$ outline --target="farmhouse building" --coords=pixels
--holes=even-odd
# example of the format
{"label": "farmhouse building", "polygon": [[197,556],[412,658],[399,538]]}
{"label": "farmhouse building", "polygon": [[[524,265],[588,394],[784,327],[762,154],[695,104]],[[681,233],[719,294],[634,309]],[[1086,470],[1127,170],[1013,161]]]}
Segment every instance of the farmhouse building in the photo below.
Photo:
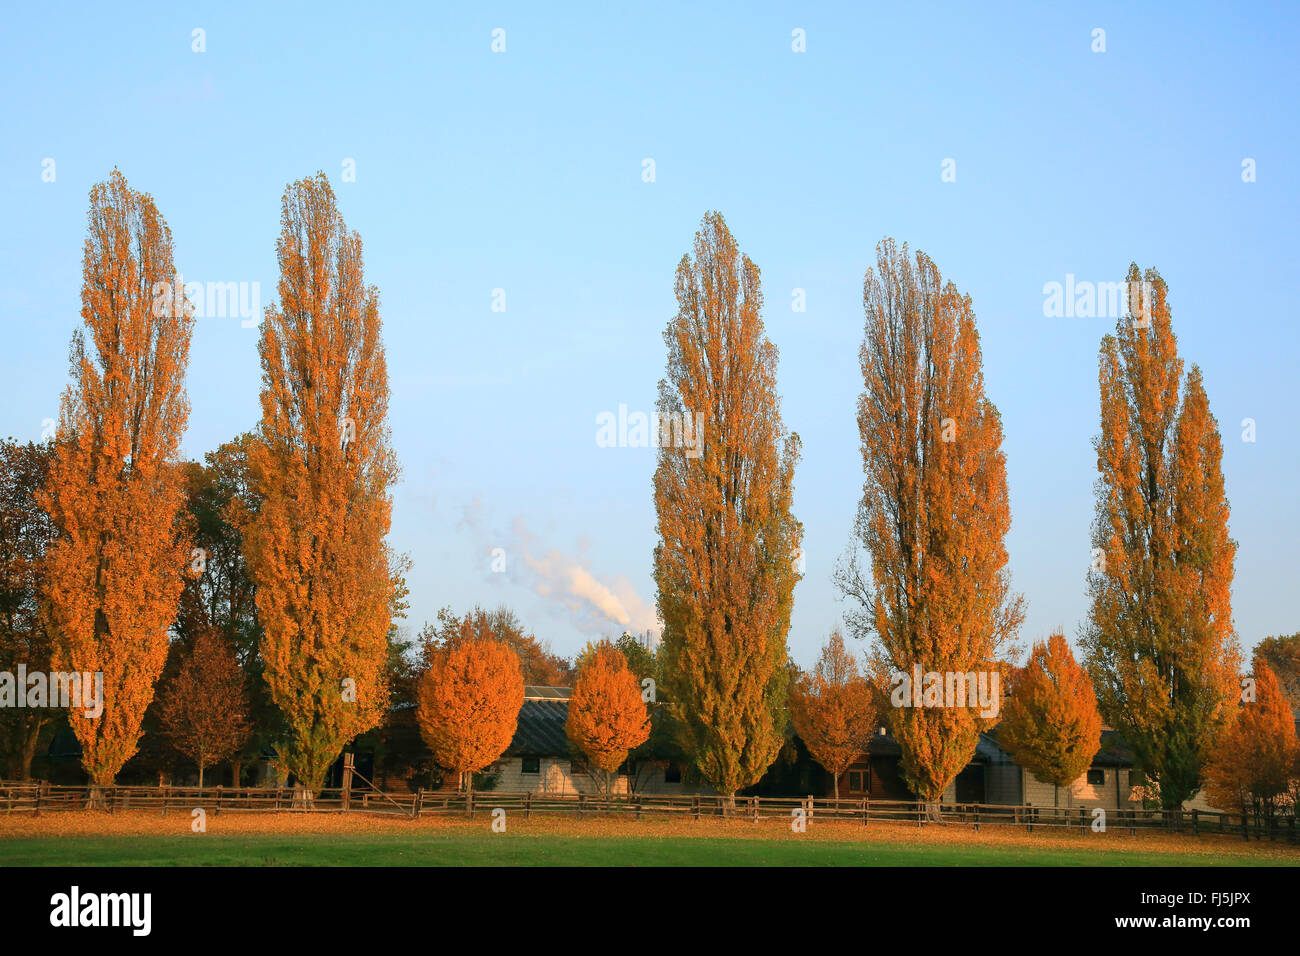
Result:
{"label": "farmhouse building", "polygon": [[[494,779],[493,787],[503,791],[571,795],[599,792],[603,784],[603,774],[590,768],[569,741],[565,731],[571,688],[526,686],[515,735],[508,749],[487,771]],[[614,793],[685,794],[712,792],[706,787],[683,784],[681,768],[669,760],[632,760],[622,766],[614,784]]]}
{"label": "farmhouse building", "polygon": [[[979,736],[974,757],[944,792],[942,803],[976,803],[992,805],[1102,807],[1109,809],[1140,809],[1142,801],[1133,799],[1132,788],[1141,784],[1141,774],[1134,769],[1134,756],[1117,732],[1108,728],[1102,731],[1101,747],[1089,769],[1068,788],[1060,788],[1039,780],[1016,763],[998,741],[996,728]],[[883,727],[872,739],[866,752],[841,776],[837,793],[841,799],[915,800],[900,774],[901,748]]]}
{"label": "farmhouse building", "polygon": [[[1116,731],[1103,728],[1101,746],[1090,768],[1068,789],[1040,781],[1016,763],[999,744],[996,729],[980,735],[974,757],[945,791],[942,802],[1049,807],[1104,807],[1108,809],[1138,809],[1143,805],[1133,797],[1133,788],[1143,781],[1135,767],[1133,754]],[[565,733],[571,688],[527,686],[511,746],[489,769],[495,790],[570,795],[599,792],[601,775],[592,773]],[[872,738],[867,751],[839,779],[838,795],[841,799],[916,800],[901,775],[899,743],[882,727]],[[692,794],[713,792],[707,785],[683,783],[682,768],[669,760],[640,760],[622,766],[614,787],[616,793]],[[827,792],[807,785],[786,795]],[[1206,808],[1200,796],[1187,806]]]}

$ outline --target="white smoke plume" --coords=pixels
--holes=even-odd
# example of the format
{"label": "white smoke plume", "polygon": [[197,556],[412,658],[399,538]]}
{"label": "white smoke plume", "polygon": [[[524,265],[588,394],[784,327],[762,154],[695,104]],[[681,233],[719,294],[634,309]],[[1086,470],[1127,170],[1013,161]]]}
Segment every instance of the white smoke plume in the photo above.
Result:
{"label": "white smoke plume", "polygon": [[641,632],[660,629],[655,609],[641,598],[627,576],[623,574],[601,580],[587,568],[580,557],[564,553],[555,547],[546,547],[530,532],[523,517],[517,517],[513,523],[514,553],[531,578],[529,582],[536,593],[560,605],[570,614],[576,627],[585,632],[597,633],[610,630],[611,623],[619,630]]}

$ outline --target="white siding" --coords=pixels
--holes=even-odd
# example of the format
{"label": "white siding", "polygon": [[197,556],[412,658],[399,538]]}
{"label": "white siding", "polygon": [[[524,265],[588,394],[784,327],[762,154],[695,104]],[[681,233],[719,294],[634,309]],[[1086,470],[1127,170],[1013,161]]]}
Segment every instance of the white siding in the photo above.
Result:
{"label": "white siding", "polygon": [[[524,774],[522,770],[522,758],[512,757],[499,760],[491,769],[497,774],[497,781],[494,789],[506,792],[528,792],[570,796],[600,792],[600,788],[590,774],[583,772],[573,773],[570,759],[550,757],[539,758],[539,774]],[[708,788],[665,782],[664,767],[657,765],[640,767],[636,782],[639,792],[651,794],[685,795],[710,792]],[[627,793],[629,789],[629,778],[620,774],[615,780],[614,793]]]}
{"label": "white siding", "polygon": [[1069,787],[1056,788],[1049,782],[1043,782],[1022,767],[1022,791],[1025,805],[1043,807],[1094,807],[1099,806],[1110,809],[1139,809],[1141,804],[1132,801],[1128,768],[1098,768],[1104,773],[1104,782],[1096,785],[1088,785],[1086,773],[1082,775]]}

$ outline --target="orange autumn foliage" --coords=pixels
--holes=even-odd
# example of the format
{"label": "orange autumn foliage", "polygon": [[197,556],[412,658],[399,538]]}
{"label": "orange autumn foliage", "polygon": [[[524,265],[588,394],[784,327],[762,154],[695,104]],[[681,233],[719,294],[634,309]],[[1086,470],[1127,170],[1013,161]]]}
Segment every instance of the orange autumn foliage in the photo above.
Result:
{"label": "orange autumn foliage", "polygon": [[1294,715],[1274,673],[1267,665],[1257,663],[1254,670],[1255,699],[1244,701],[1231,717],[1218,737],[1204,772],[1206,796],[1213,806],[1228,810],[1272,816],[1300,766],[1300,742],[1297,738]]}
{"label": "orange autumn foliage", "polygon": [[327,178],[321,173],[286,188],[277,251],[280,269],[279,302],[266,310],[259,347],[263,372],[262,417],[257,437],[248,448],[251,489],[258,505],[235,516],[244,540],[248,573],[255,584],[258,619],[264,630],[260,650],[267,687],[288,726],[288,737],[277,746],[283,764],[311,789],[317,789],[347,742],[380,722],[388,704],[385,670],[394,585],[385,538],[390,526],[390,487],[397,477],[397,464],[390,447],[387,420],[389,393],[377,289],[365,284],[361,238],[346,228]]}
{"label": "orange autumn foliage", "polygon": [[74,335],[70,354],[72,381],[63,397],[56,451],[41,503],[58,528],[58,538],[45,555],[47,595],[57,634],[55,666],[62,671],[103,672],[104,711],[97,718],[87,718],[79,706],[68,711],[69,721],[82,747],[82,765],[95,785],[110,785],[119,769],[136,752],[141,722],[167,657],[169,626],[175,616],[188,557],[182,531],[184,502],[177,450],[190,410],[183,386],[194,319],[183,296],[172,297],[175,274],[170,231],[149,195],[132,190],[116,169],[107,182],[95,185],[90,194],[89,227],[83,254],[82,318],[86,332]]}
{"label": "orange autumn foliage", "polygon": [[183,659],[178,674],[160,695],[159,717],[162,728],[178,751],[195,762],[199,771],[199,787],[203,786],[205,768],[223,761],[237,753],[249,737],[252,728],[248,716],[249,706],[243,673],[230,646],[210,627],[197,635]]}
{"label": "orange autumn foliage", "polygon": [[426,624],[419,637],[424,654],[436,646],[448,646],[476,638],[490,638],[501,641],[511,646],[519,656],[525,685],[568,686],[572,680],[571,668],[568,661],[552,652],[548,644],[526,630],[514,611],[503,605],[489,611],[477,606],[460,618],[448,607],[438,610],[438,627]]}
{"label": "orange autumn foliage", "polygon": [[629,751],[645,742],[650,734],[650,718],[640,685],[622,653],[608,641],[601,641],[580,666],[570,699],[566,728],[568,737],[604,775],[606,792],[611,792],[615,773],[627,757]]}
{"label": "orange autumn foliage", "polygon": [[664,625],[662,653],[665,694],[681,732],[681,743],[706,780],[727,796],[761,778],[783,745],[786,718],[786,645],[803,528],[790,513],[794,469],[800,441],[783,426],[776,380],[778,352],[763,331],[760,270],[740,252],[720,213],[709,213],[696,234],[693,256],[682,256],[676,274],[677,313],[663,333],[669,356],[657,406],[662,429],[653,488],[660,541],[653,557],[658,609]]}
{"label": "orange autumn foliage", "polygon": [[1287,635],[1280,635],[1267,637],[1261,640],[1254,649],[1253,656],[1256,666],[1262,663],[1271,668],[1284,694],[1293,710],[1300,712],[1300,632]]}
{"label": "orange autumn foliage", "polygon": [[512,741],[525,692],[518,654],[508,644],[489,638],[471,638],[461,642],[432,649],[418,687],[417,724],[437,764],[468,779],[472,788],[472,773],[482,769],[502,755]]}
{"label": "orange autumn foliage", "polygon": [[[860,606],[845,618],[857,637],[875,636],[876,668],[896,672],[999,673],[1023,617],[1021,598],[1010,591],[1004,540],[1011,524],[1000,414],[985,395],[980,343],[970,299],[944,281],[930,258],[885,240],[877,246],[877,268],[868,270],[864,282],[865,335],[859,358],[865,386],[857,408],[865,480],[854,531],[871,565],[864,574],[853,551],[835,575],[842,591]],[[934,803],[974,754],[979,733],[993,722],[974,707],[905,707],[893,708],[887,721],[901,748],[903,776],[920,799]]]}
{"label": "orange autumn foliage", "polygon": [[813,756],[832,776],[831,795],[838,794],[838,781],[851,764],[865,754],[876,723],[876,702],[872,688],[853,655],[846,646],[842,635],[837,628],[831,635],[812,671],[801,675],[791,694],[791,709],[795,731]]}
{"label": "orange autumn foliage", "polygon": [[1012,756],[1014,760],[1041,780],[1062,787],[1070,787],[1090,766],[1100,747],[1102,724],[1090,678],[1084,668],[1077,663],[1063,634],[1051,634],[1047,642],[1035,642],[1026,666],[1012,673],[1008,696],[997,731],[999,742]]}
{"label": "orange autumn foliage", "polygon": [[1236,697],[1239,652],[1230,612],[1235,546],[1228,533],[1229,509],[1224,487],[1221,441],[1198,368],[1193,366],[1184,380],[1164,282],[1154,269],[1142,276],[1133,264],[1128,272],[1129,312],[1103,340],[1099,360],[1101,431],[1095,441],[1099,474],[1092,537],[1094,560],[1087,580],[1092,603],[1083,639],[1102,715],[1134,749],[1138,763],[1158,787],[1165,807],[1179,807],[1199,789],[1202,763]]}

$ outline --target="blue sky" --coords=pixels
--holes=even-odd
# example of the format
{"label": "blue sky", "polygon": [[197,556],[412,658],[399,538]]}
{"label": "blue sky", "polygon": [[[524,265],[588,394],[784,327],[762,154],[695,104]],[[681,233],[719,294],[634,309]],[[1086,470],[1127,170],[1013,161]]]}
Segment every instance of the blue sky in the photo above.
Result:
{"label": "blue sky", "polygon": [[[186,281],[260,283],[263,307],[274,298],[279,200],[286,183],[323,169],[333,180],[345,218],[365,239],[368,279],[381,289],[392,388],[391,427],[405,475],[395,494],[393,545],[412,554],[412,626],[447,606],[507,603],[561,654],[653,615],[653,449],[597,447],[596,418],[602,411],[651,410],[665,355],[661,332],[674,310],[673,271],[705,210],[718,209],[763,275],[768,333],[780,349],[784,418],[805,442],[794,507],[805,526],[806,578],[797,587],[790,648],[805,666],[844,611],[829,577],[848,540],[862,478],[855,423],[863,275],[884,235],[926,251],[974,302],[982,335],[987,389],[1003,414],[1014,525],[1008,541],[1014,585],[1027,599],[1026,641],[1061,625],[1072,639],[1084,614],[1095,459],[1097,346],[1114,319],[1044,317],[1046,282],[1121,280],[1130,261],[1159,268],[1168,283],[1181,355],[1200,366],[1223,433],[1232,533],[1239,543],[1233,610],[1244,645],[1300,626],[1293,604],[1300,552],[1295,411],[1297,240],[1297,7],[1281,5],[916,5],[731,4],[714,13],[693,4],[593,5],[562,14],[493,3],[463,14],[439,6],[164,4],[124,12],[95,4],[61,17],[31,5],[5,10],[0,38],[0,313],[5,335],[0,433],[37,440],[67,380],[67,344],[79,321],[80,255],[89,187],[116,166],[165,213]],[[255,332],[234,315],[197,321],[188,384],[193,409],[183,449],[194,457],[256,424],[259,381]],[[1256,420],[1256,442],[1241,441],[1243,418]],[[504,548],[506,572],[492,571],[492,548]],[[807,52],[792,51],[792,30],[805,30]],[[1242,182],[1243,159],[1255,160],[1256,182]],[[806,312],[792,310],[793,289],[805,289]],[[491,50],[495,28],[505,30],[505,52]],[[655,181],[642,181],[644,159],[655,160]],[[205,52],[192,51],[194,29],[204,30]]]}

